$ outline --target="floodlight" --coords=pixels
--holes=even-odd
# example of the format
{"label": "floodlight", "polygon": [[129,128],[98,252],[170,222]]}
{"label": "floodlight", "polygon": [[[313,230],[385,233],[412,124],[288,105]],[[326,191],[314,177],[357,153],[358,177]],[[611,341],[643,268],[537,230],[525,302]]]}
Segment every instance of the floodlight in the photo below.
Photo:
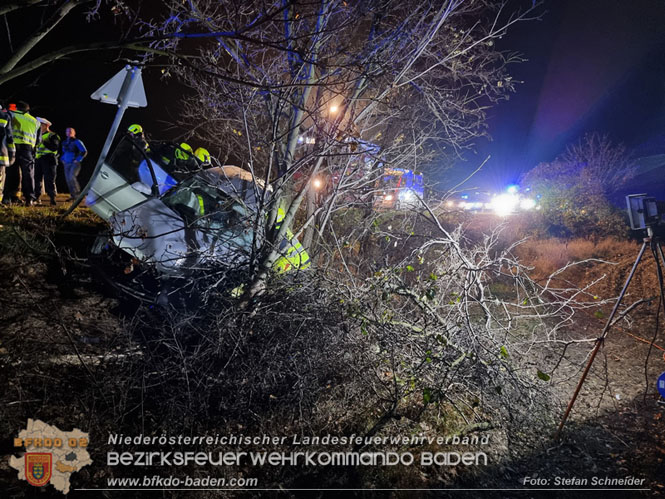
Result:
{"label": "floodlight", "polygon": [[627,207],[631,229],[636,230],[645,229],[657,225],[660,221],[660,216],[657,202],[655,198],[645,194],[635,194],[626,196]]}
{"label": "floodlight", "polygon": [[514,212],[519,205],[519,199],[516,195],[510,194],[502,194],[492,199],[492,207],[495,213],[500,216],[505,216],[509,215]]}
{"label": "floodlight", "polygon": [[535,200],[534,200],[530,198],[525,198],[520,201],[520,209],[527,211],[528,210],[535,208],[536,204]]}

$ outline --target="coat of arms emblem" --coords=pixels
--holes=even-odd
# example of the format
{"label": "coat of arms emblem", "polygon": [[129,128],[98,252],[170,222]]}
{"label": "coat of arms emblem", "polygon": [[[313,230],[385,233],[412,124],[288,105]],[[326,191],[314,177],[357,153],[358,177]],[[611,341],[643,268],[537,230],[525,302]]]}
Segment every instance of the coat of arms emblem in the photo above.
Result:
{"label": "coat of arms emblem", "polygon": [[52,472],[52,457],[51,453],[25,453],[25,471],[26,479],[32,486],[44,486],[49,482]]}

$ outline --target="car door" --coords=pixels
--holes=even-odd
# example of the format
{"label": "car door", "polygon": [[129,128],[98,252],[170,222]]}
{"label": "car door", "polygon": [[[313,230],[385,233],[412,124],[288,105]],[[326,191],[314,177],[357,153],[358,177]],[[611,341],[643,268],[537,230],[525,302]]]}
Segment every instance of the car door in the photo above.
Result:
{"label": "car door", "polygon": [[114,151],[109,160],[104,162],[98,174],[93,181],[86,198],[86,203],[94,212],[107,221],[116,213],[137,205],[149,198],[150,185],[142,185],[139,173],[139,167],[141,163],[146,163],[146,156],[133,141],[127,137],[123,137]]}
{"label": "car door", "polygon": [[86,199],[87,205],[98,215],[105,220],[109,220],[114,214],[141,203],[147,199],[147,195],[134,188],[108,164],[104,163],[88,192]]}

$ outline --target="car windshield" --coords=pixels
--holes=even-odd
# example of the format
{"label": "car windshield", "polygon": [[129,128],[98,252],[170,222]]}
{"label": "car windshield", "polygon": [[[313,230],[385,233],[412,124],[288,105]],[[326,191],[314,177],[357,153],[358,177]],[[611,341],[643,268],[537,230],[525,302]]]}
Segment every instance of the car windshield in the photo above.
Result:
{"label": "car windshield", "polygon": [[134,139],[126,134],[121,139],[107,163],[130,184],[141,182],[149,186],[153,183],[152,176],[148,168],[146,159],[150,160],[155,170],[161,169],[165,174],[155,171],[157,183],[164,183],[166,175],[172,178],[171,185],[175,185],[177,181],[185,179],[193,173],[202,170],[195,157],[175,154],[179,149],[177,145],[167,142],[154,142],[148,147],[147,143]]}
{"label": "car windshield", "polygon": [[140,143],[134,141],[128,136],[123,136],[107,163],[130,184],[136,182],[140,182],[139,169],[140,164],[145,161],[146,157],[140,146]]}
{"label": "car windshield", "polygon": [[228,235],[234,235],[241,232],[251,225],[251,213],[244,204],[217,188],[210,185],[197,176],[185,181],[176,188],[171,190],[161,198],[164,203],[182,216],[187,225],[205,231],[230,231]]}

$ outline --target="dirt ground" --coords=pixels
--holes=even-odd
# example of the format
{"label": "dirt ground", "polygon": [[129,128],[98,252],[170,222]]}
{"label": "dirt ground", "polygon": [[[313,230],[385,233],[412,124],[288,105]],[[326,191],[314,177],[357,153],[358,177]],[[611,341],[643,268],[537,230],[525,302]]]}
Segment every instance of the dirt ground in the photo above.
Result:
{"label": "dirt ground", "polygon": [[[630,283],[620,309],[636,304],[628,316],[613,323],[585,381],[558,442],[552,440],[539,450],[508,466],[507,476],[538,475],[545,478],[557,476],[570,477],[591,477],[603,475],[614,477],[631,476],[645,478],[644,487],[651,490],[633,493],[625,491],[607,492],[611,497],[665,496],[665,403],[656,390],[657,377],[665,370],[665,340],[663,311],[658,313],[659,289],[657,269],[653,257],[647,249]],[[568,401],[572,397],[594,345],[607,323],[612,307],[608,305],[601,311],[578,314],[575,324],[567,330],[567,340],[587,339],[591,341],[571,345],[557,373],[559,394]],[[598,279],[602,279],[588,290],[601,299],[619,296],[638,254],[640,245],[636,241],[633,254],[626,253],[624,244],[612,260],[613,264],[593,263],[573,268],[561,275],[561,280],[583,286]],[[585,497],[587,491],[559,493],[563,497]]]}
{"label": "dirt ground", "polygon": [[[482,497],[665,497],[665,408],[655,388],[657,376],[665,370],[665,335],[663,331],[664,312],[658,313],[659,287],[654,259],[648,253],[638,269],[624,301],[625,306],[644,300],[611,328],[558,442],[551,438],[556,426],[547,434],[526,428],[520,438],[521,444],[509,450],[514,458],[492,464],[484,470],[455,477],[442,484],[427,483],[426,488],[524,489],[526,477],[544,480],[544,484],[530,487],[555,490],[523,490],[483,491]],[[0,214],[0,238],[19,239],[14,252],[0,253],[0,319],[3,326],[0,336],[0,378],[5,389],[2,397],[0,482],[10,498],[35,495],[15,480],[15,471],[8,467],[8,457],[12,452],[12,430],[17,423],[38,414],[56,424],[87,420],[89,414],[69,414],[67,400],[55,398],[49,391],[58,378],[77,376],[76,372],[98,364],[120,362],[123,356],[140,355],[139,351],[129,351],[117,342],[127,316],[115,298],[104,292],[102,284],[79,268],[75,276],[52,260],[44,264],[39,255],[48,249],[37,247],[30,234],[11,225],[12,217]],[[567,350],[552,381],[564,400],[570,399],[591,351],[610,313],[609,305],[606,310],[582,314],[562,339],[574,341]],[[605,276],[591,291],[601,299],[618,296],[640,247],[635,243],[635,253],[616,255],[615,264],[597,263],[578,267],[560,277],[580,285]],[[641,491],[613,491],[567,490],[553,483],[556,477],[590,480],[594,477],[622,478],[630,476],[645,480]],[[71,246],[85,246],[91,243],[95,231],[89,231],[66,243]],[[34,385],[44,385],[40,398],[26,398],[26,393],[34,393]],[[450,497],[478,497],[482,493],[458,491]],[[558,421],[563,412],[562,406],[553,419]],[[83,493],[73,492],[72,497],[84,497]],[[406,492],[391,495],[410,497]]]}

